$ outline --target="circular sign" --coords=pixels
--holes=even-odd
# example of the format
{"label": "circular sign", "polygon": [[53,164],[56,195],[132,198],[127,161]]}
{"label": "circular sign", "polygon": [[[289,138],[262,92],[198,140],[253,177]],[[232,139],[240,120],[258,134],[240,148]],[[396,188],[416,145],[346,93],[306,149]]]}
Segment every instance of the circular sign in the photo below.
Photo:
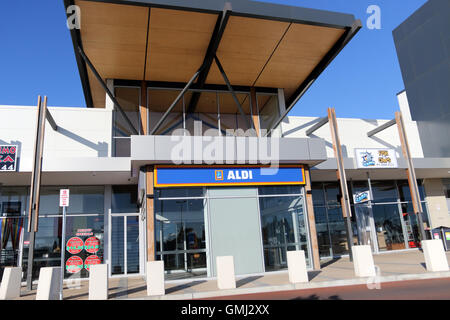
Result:
{"label": "circular sign", "polygon": [[91,255],[85,259],[85,268],[88,272],[89,271],[91,266],[101,264],[101,261],[99,257],[95,255]]}
{"label": "circular sign", "polygon": [[98,238],[94,237],[89,237],[89,238],[85,240],[84,249],[89,253],[95,253],[99,250],[100,244],[100,242]]}
{"label": "circular sign", "polygon": [[76,254],[82,251],[84,246],[83,240],[77,237],[72,237],[67,241],[67,245],[66,248],[68,252],[72,254]]}
{"label": "circular sign", "polygon": [[66,271],[69,273],[77,273],[81,271],[83,267],[83,261],[80,257],[76,256],[71,256],[66,262]]}

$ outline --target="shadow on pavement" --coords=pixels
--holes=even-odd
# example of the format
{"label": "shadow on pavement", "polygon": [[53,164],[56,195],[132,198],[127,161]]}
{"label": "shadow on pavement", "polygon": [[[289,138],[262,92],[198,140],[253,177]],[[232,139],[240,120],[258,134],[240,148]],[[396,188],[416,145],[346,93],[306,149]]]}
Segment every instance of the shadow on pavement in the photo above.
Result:
{"label": "shadow on pavement", "polygon": [[236,282],[236,287],[240,287],[246,284],[257,280],[258,279],[262,278],[262,276],[251,276],[253,277],[249,277],[241,279],[237,281]]}
{"label": "shadow on pavement", "polygon": [[321,268],[323,268],[335,263],[336,262],[342,259],[340,258],[342,257],[337,257],[339,258],[334,258],[322,264],[321,263]]}
{"label": "shadow on pavement", "polygon": [[308,277],[309,281],[310,281],[319,275],[322,272],[319,270],[317,271],[309,271],[308,273]]}
{"label": "shadow on pavement", "polygon": [[169,288],[165,290],[166,294],[169,294],[177,291],[186,289],[206,282],[206,280],[201,280],[203,281],[196,281],[184,284]]}

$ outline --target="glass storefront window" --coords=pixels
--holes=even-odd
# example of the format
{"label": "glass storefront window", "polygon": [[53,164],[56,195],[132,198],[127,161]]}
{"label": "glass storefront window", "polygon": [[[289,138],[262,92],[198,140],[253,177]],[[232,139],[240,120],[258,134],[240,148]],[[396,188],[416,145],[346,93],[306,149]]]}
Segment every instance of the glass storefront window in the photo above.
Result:
{"label": "glass storefront window", "polygon": [[325,182],[324,185],[327,205],[336,206],[340,206],[341,204],[339,198],[340,192],[340,188],[338,183],[330,182]]}
{"label": "glass storefront window", "polygon": [[[400,201],[403,202],[408,202],[412,201],[409,184],[407,180],[397,181],[399,192]],[[425,200],[424,188],[421,182],[422,181],[418,181],[418,185],[420,198],[421,201]]]}
{"label": "glass storefront window", "polygon": [[164,189],[156,189],[156,196],[159,198],[180,198],[199,197],[203,197],[204,195],[204,189],[202,188],[168,188]]}
{"label": "glass storefront window", "polygon": [[397,202],[397,197],[398,199],[397,192],[395,182],[396,181],[371,181],[372,190],[373,196],[373,201],[376,203]]}
{"label": "glass storefront window", "polygon": [[116,213],[136,213],[140,211],[137,204],[137,200],[138,196],[137,195],[138,189],[137,185],[117,185],[112,187],[112,197],[111,212]]}
{"label": "glass storefront window", "polygon": [[311,187],[313,202],[314,206],[324,206],[325,204],[325,197],[322,183],[312,183],[312,187]]}
{"label": "glass storefront window", "polygon": [[188,199],[158,200],[165,197],[181,198],[201,196],[203,193],[203,188],[188,188],[186,189],[159,189],[155,192],[158,196],[155,202],[155,231],[157,259],[164,259],[165,269],[169,274],[173,272],[179,276],[193,276],[206,274],[206,237],[204,216],[205,204],[205,199]]}
{"label": "glass storefront window", "polygon": [[[259,197],[259,206],[261,217],[261,221],[265,266],[265,270],[268,271],[283,269],[287,267],[287,262],[286,257],[287,251],[296,250],[304,250],[309,264],[308,245],[308,234],[305,217],[304,210],[303,196],[297,195],[295,196],[271,196]],[[273,193],[278,194],[282,194],[283,188],[279,189],[272,187],[258,187],[259,196]],[[294,186],[290,186],[283,191],[300,193],[301,189]]]}
{"label": "glass storefront window", "polygon": [[378,241],[378,245],[380,250],[390,250],[405,249],[405,245],[403,232],[402,225],[400,218],[397,204],[387,204],[383,205],[377,204],[372,207],[375,226]]}

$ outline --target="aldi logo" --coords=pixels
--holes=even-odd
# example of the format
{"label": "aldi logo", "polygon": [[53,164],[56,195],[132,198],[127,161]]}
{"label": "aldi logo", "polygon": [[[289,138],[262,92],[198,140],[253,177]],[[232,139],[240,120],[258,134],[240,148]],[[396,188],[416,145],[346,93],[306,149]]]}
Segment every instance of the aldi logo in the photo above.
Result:
{"label": "aldi logo", "polygon": [[0,145],[0,171],[16,171],[17,151],[17,145]]}

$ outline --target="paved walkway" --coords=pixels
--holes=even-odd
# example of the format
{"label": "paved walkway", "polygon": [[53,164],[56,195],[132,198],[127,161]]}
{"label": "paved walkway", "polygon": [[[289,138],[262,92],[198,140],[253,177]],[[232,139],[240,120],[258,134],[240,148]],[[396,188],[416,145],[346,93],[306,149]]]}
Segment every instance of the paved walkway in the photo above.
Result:
{"label": "paved walkway", "polygon": [[[427,272],[422,251],[417,250],[409,250],[411,251],[393,252],[374,255],[374,261],[380,273],[374,278],[355,278],[353,266],[348,257],[321,262],[323,268],[319,271],[309,271],[310,282],[302,284],[289,284],[287,271],[275,272],[258,275],[237,277],[236,289],[228,290],[218,290],[216,279],[195,279],[171,281],[166,281],[166,295],[157,297],[147,297],[145,281],[142,276],[124,278],[109,278],[109,299],[199,299],[217,296],[229,296],[232,300],[232,295],[263,292],[341,286],[346,285],[365,284],[373,288],[379,283],[386,282],[417,279],[450,278],[450,272]],[[88,299],[88,281],[81,281],[80,283],[64,284],[64,299],[71,300],[83,300]],[[28,292],[23,287],[21,299],[35,300],[35,290]],[[450,262],[450,251],[446,257]]]}

